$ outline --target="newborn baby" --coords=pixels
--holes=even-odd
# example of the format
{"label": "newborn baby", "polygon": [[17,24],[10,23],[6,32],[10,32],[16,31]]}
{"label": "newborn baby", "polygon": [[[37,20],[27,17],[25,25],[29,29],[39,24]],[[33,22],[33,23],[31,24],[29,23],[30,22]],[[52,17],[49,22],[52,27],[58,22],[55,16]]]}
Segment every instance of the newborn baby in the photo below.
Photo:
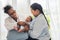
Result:
{"label": "newborn baby", "polygon": [[32,21],[32,17],[30,16],[28,17],[27,17],[25,21],[28,23],[30,23]]}
{"label": "newborn baby", "polygon": [[[25,29],[24,28],[25,23],[21,22],[19,23],[21,24],[19,29],[17,28],[15,29],[19,31],[17,32],[21,32]],[[30,16],[26,18],[25,22],[28,24],[30,24],[31,20],[32,22],[32,17]]]}

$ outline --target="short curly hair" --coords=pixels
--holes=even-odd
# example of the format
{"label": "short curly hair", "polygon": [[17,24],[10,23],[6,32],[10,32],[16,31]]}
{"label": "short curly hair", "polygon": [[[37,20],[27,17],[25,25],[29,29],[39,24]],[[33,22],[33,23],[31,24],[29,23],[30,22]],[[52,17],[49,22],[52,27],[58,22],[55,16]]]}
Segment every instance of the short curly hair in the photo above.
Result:
{"label": "short curly hair", "polygon": [[12,6],[8,5],[4,7],[4,12],[7,13],[8,13],[8,11],[11,7],[12,9]]}

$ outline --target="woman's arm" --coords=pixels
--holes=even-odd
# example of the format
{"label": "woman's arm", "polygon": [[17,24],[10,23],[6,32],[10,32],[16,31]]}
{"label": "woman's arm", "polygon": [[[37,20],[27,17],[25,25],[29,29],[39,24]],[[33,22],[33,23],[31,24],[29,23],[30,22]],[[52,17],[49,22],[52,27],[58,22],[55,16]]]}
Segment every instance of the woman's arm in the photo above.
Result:
{"label": "woman's arm", "polygon": [[28,24],[25,22],[19,21],[21,22],[16,23],[19,24],[17,25],[24,26],[24,29],[19,29],[18,32],[25,32],[29,30],[29,24]]}

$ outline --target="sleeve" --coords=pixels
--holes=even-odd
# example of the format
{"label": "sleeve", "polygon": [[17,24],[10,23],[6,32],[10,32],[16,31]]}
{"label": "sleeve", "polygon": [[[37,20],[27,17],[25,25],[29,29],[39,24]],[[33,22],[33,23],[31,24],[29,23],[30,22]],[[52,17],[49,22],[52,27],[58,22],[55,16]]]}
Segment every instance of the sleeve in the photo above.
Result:
{"label": "sleeve", "polygon": [[47,27],[47,23],[46,23],[45,19],[39,18],[41,19],[38,18],[34,24],[33,27],[33,31],[31,33],[32,37],[36,38],[40,36],[43,30],[43,29]]}
{"label": "sleeve", "polygon": [[29,27],[31,31],[33,29],[32,24],[33,26],[33,22],[30,22]]}
{"label": "sleeve", "polygon": [[8,31],[13,29],[13,23],[9,22],[9,20],[7,19],[5,19],[5,26]]}

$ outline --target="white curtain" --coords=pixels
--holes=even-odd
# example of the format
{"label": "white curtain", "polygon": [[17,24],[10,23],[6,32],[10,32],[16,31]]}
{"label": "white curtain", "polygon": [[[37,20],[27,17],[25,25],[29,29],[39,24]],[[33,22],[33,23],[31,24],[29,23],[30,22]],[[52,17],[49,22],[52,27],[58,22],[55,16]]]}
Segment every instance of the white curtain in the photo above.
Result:
{"label": "white curtain", "polygon": [[7,31],[4,26],[4,20],[6,16],[4,15],[3,8],[6,4],[6,2],[7,0],[4,1],[0,0],[0,19],[1,17],[0,24],[1,22],[0,29],[0,40],[5,40],[6,39],[5,35],[6,37],[6,33]]}
{"label": "white curtain", "polygon": [[27,16],[31,15],[30,12],[29,5],[30,7],[30,0],[17,0],[17,12],[20,18],[20,20],[23,20],[24,21]]}
{"label": "white curtain", "polygon": [[60,15],[59,17],[60,13],[60,2],[59,4],[60,0],[46,0],[49,12],[49,14],[51,18],[51,24],[50,22],[51,26],[51,32],[50,30],[51,34],[52,40],[60,40]]}
{"label": "white curtain", "polygon": [[[29,10],[29,5],[31,5],[33,3],[37,2],[37,3],[41,4],[43,8],[44,11],[44,13],[47,13],[50,17],[51,18],[50,27],[51,27],[50,32],[52,38],[52,40],[60,40],[60,0],[26,0],[24,1],[24,0],[10,0],[8,1],[8,0],[0,0],[0,15],[1,17],[0,18],[1,18],[0,23],[1,23],[1,27],[0,27],[2,32],[4,32],[1,35],[4,35],[4,36],[0,36],[1,40],[5,40],[6,39],[6,34],[5,33],[7,33],[7,30],[5,29],[4,22],[5,19],[8,16],[4,14],[3,9],[4,6],[8,4],[12,5],[14,7],[14,9],[16,9],[18,13],[20,13],[22,16],[30,15],[30,12],[26,10]],[[25,3],[24,5],[23,3]],[[28,8],[28,9],[25,9]],[[25,6],[25,5],[27,5]],[[22,6],[20,7],[20,6]],[[21,8],[21,7],[23,7]],[[23,11],[22,10],[23,9]],[[23,15],[23,14],[25,14]],[[21,3],[22,3],[22,4]],[[24,10],[25,10],[25,11]],[[24,12],[23,11],[24,11]],[[1,33],[1,32],[0,33]],[[4,33],[4,34],[3,34]]]}

